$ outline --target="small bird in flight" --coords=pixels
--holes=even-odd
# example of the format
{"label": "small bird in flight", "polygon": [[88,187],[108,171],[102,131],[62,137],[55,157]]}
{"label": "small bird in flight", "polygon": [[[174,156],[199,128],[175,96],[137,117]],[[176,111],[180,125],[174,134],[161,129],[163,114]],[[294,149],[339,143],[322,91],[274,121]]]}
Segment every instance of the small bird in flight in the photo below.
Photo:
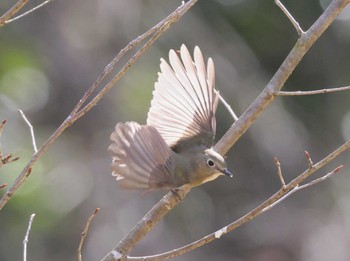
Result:
{"label": "small bird in flight", "polygon": [[172,49],[169,53],[169,64],[161,58],[160,69],[153,93],[153,97],[148,114],[147,125],[141,125],[135,122],[118,123],[111,135],[112,143],[108,149],[112,158],[112,170],[121,187],[131,189],[153,190],[158,188],[173,189],[186,184],[197,186],[215,179],[220,175],[234,176],[227,169],[225,159],[212,148],[215,136],[216,126],[215,114],[220,96],[215,90],[215,74],[213,60],[209,58],[206,66],[203,56],[199,48],[195,47],[193,60],[186,46],[182,44],[179,55]]}

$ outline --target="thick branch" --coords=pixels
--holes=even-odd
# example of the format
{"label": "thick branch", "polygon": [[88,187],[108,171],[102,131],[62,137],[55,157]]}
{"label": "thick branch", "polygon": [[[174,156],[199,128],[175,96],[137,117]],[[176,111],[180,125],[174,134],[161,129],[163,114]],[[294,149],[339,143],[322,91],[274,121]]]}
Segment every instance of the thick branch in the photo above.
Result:
{"label": "thick branch", "polygon": [[275,98],[277,93],[283,86],[288,78],[302,59],[305,54],[334,20],[341,11],[349,2],[349,0],[334,0],[324,12],[311,27],[311,28],[304,33],[298,40],[296,44],[265,88],[262,92],[241,116],[230,128],[214,147],[216,151],[222,154],[226,154],[228,151],[235,143],[246,131]]}
{"label": "thick branch", "polygon": [[125,238],[121,240],[114,250],[107,254],[101,261],[123,260],[128,253],[133,249],[137,242],[141,240],[159,221],[185,197],[191,188],[189,185],[185,185],[175,190],[175,192],[171,191],[166,195],[148,212],[128,234]]}
{"label": "thick branch", "polygon": [[[245,132],[274,99],[277,93],[282,87],[290,75],[306,53],[320,36],[329,26],[350,0],[334,0],[317,21],[312,26],[307,32],[303,33],[290,53],[284,61],[276,73],[262,92],[238,120],[231,127],[215,146],[214,149],[222,154],[226,154],[234,144]],[[316,166],[313,166],[279,191],[255,210],[238,220],[230,225],[230,230],[222,229],[226,233],[232,230],[250,220],[278,200],[288,193],[315,171]],[[125,256],[132,248],[136,243],[133,239],[134,232],[141,233],[145,233],[144,228],[136,226],[127,237],[133,244],[123,241],[119,245],[123,242],[127,245],[132,245],[132,247],[127,249],[121,248],[117,248],[106,256],[104,260],[121,260],[127,258]],[[181,254],[203,245],[215,239],[215,232],[199,241],[197,241],[179,250],[177,255]],[[161,258],[157,257],[154,260],[168,258],[165,253]],[[324,160],[318,163],[319,168],[325,164]],[[165,203],[162,199],[157,205],[158,207]],[[326,158],[330,161],[336,153],[335,153]],[[137,242],[146,234],[142,234],[142,237],[136,239]],[[168,193],[167,197],[176,197]],[[153,214],[153,208],[147,215]],[[339,150],[345,150],[343,145]],[[169,208],[166,213],[171,210]],[[152,222],[152,227],[155,225]]]}
{"label": "thick branch", "polygon": [[162,260],[172,258],[186,253],[202,246],[214,240],[246,223],[275,206],[291,195],[300,190],[311,186],[317,183],[325,180],[339,171],[343,167],[341,166],[337,167],[336,169],[322,177],[304,185],[298,186],[312,174],[324,166],[342,153],[350,148],[350,140],[349,140],[322,160],[310,167],[280,190],[257,207],[242,217],[217,231],[185,246],[171,251],[156,255],[139,257],[130,257],[126,260]]}

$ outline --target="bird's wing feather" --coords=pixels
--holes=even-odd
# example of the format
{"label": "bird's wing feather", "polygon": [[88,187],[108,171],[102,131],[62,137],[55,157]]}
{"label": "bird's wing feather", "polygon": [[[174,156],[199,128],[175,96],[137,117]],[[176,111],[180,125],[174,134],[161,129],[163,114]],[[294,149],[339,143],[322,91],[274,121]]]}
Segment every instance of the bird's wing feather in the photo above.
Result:
{"label": "bird's wing feather", "polygon": [[206,68],[203,56],[199,48],[195,46],[193,60],[187,48],[182,44],[180,51],[180,58],[174,50],[170,50],[169,55],[170,66],[163,58],[160,65],[161,71],[159,74],[158,80],[155,84],[155,89],[153,93],[153,98],[148,115],[147,124],[156,127],[159,132],[169,146],[176,151],[184,150],[197,145],[202,145],[211,146],[215,135],[216,124],[215,119],[215,114],[218,103],[218,94],[214,91],[215,79],[215,74],[213,61],[209,58],[208,63]]}
{"label": "bird's wing feather", "polygon": [[128,122],[126,123],[117,123],[115,130],[111,135],[112,143],[108,149],[112,158],[112,164],[111,166],[113,171],[112,175],[116,176],[121,186],[125,188],[136,189],[142,189],[151,190],[157,188],[171,188],[175,187],[173,176],[174,168],[174,162],[171,155],[171,150],[154,126],[142,126],[134,122]]}

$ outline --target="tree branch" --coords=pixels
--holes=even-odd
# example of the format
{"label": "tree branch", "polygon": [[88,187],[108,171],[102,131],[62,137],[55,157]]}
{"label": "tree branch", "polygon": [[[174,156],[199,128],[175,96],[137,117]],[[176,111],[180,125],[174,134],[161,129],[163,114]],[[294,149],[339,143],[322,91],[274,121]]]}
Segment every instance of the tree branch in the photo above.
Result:
{"label": "tree branch", "polygon": [[342,153],[350,148],[350,139],[340,147],[311,167],[307,169],[295,179],[290,182],[283,188],[282,188],[269,198],[253,210],[242,217],[217,231],[187,245],[161,254],[149,256],[137,257],[127,257],[126,260],[160,260],[169,259],[186,253],[202,246],[214,240],[219,238],[223,235],[234,230],[244,224],[250,221],[259,215],[266,212],[291,195],[300,190],[309,187],[327,179],[328,178],[341,170],[342,166],[337,167],[336,169],[322,177],[304,185],[299,185],[304,181],[312,174],[324,166]]}
{"label": "tree branch", "polygon": [[[310,28],[310,29],[301,35],[296,44],[279,68],[268,84],[262,92],[234,124],[230,128],[214,147],[215,150],[223,155],[226,153],[254,122],[257,118],[271,103],[277,95],[276,93],[281,89],[284,84],[301,60],[305,54],[334,20],[344,7],[348,4],[350,0],[334,0],[314,24]],[[220,236],[230,231],[247,222],[259,214],[265,211],[265,209],[284,196],[289,193],[302,182],[316,170],[320,168],[344,151],[350,146],[349,141],[342,146],[323,160],[316,164],[310,167],[303,173],[254,210],[231,224],[220,231]],[[128,259],[132,260],[135,258],[126,256],[132,249],[137,242],[150,230],[149,227],[145,230],[144,226],[137,226],[126,236],[127,240],[123,239],[114,250],[109,253],[102,261],[113,260],[121,260]],[[172,257],[180,255],[205,244],[215,239],[219,235],[214,233],[206,237],[189,245],[175,250],[177,255],[173,255],[173,251],[168,252],[157,256],[139,257],[143,260],[147,260],[154,257],[154,260],[158,260]],[[166,196],[167,200],[176,199],[171,191],[155,206],[160,207],[164,205],[168,206],[164,200]],[[142,223],[146,216],[151,216],[156,211],[154,207],[138,224]],[[162,217],[172,209],[170,207],[166,212],[162,213]],[[133,234],[140,234],[143,236],[135,238]],[[155,220],[151,219],[152,225],[151,229],[155,224]]]}
{"label": "tree branch", "polygon": [[[181,18],[198,0],[191,0],[186,3],[184,3],[158,24],[160,26],[155,30],[154,28],[150,29],[153,33],[151,38],[141,48],[124,66],[110,82],[83,108],[79,110],[82,105],[92,93],[95,87],[95,84],[90,88],[70,114],[49,138],[44,143],[39,149],[37,153],[34,153],[31,159],[27,164],[11,186],[3,196],[0,201],[0,211],[16,190],[22,185],[29,175],[31,168],[50,146],[61,134],[64,130],[70,126],[92,108],[96,105],[99,100],[118,82],[138,59],[167,29]],[[139,43],[136,38],[135,41],[131,42],[132,47],[126,47],[126,49],[131,48],[137,43]],[[104,71],[97,81],[105,76],[104,74],[109,72]],[[118,56],[113,60],[118,60]]]}
{"label": "tree branch", "polygon": [[28,1],[29,0],[19,0],[13,7],[2,16],[0,18],[0,27],[19,19],[33,12],[47,4],[53,1],[54,0],[47,0],[35,7],[16,17],[12,18],[17,12],[21,10]]}
{"label": "tree branch", "polygon": [[335,19],[337,16],[349,2],[349,0],[333,0],[328,7],[317,20],[298,40],[296,44],[262,92],[241,116],[230,128],[214,147],[215,150],[223,155],[227,153],[228,151],[246,131],[255,121],[258,117],[271,103],[301,60],[306,53],[316,41]]}
{"label": "tree branch", "polygon": [[176,192],[171,191],[164,196],[136,225],[118,244],[113,250],[104,257],[101,261],[107,261],[118,260],[122,259],[133,249],[137,242],[141,240],[165,215],[179,203],[180,203],[190,190],[191,189],[190,185],[184,185],[176,190]]}

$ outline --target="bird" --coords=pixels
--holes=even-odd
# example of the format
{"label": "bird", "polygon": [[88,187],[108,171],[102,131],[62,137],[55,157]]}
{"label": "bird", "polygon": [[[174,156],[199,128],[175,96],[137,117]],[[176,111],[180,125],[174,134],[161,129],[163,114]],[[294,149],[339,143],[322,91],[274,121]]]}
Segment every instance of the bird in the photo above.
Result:
{"label": "bird", "polygon": [[213,60],[209,58],[206,65],[200,48],[196,46],[193,53],[193,60],[186,46],[182,44],[179,51],[169,50],[169,63],[161,57],[160,64],[160,72],[153,92],[153,96],[147,118],[145,126],[135,122],[117,123],[110,137],[112,143],[108,148],[112,160],[111,167],[113,173],[121,188],[151,191],[157,189],[175,189],[186,184],[194,187],[215,179],[221,175],[233,176],[227,167],[224,157],[215,151],[213,147],[216,129],[216,121],[215,116],[219,99],[219,94],[215,89],[215,72]]}

